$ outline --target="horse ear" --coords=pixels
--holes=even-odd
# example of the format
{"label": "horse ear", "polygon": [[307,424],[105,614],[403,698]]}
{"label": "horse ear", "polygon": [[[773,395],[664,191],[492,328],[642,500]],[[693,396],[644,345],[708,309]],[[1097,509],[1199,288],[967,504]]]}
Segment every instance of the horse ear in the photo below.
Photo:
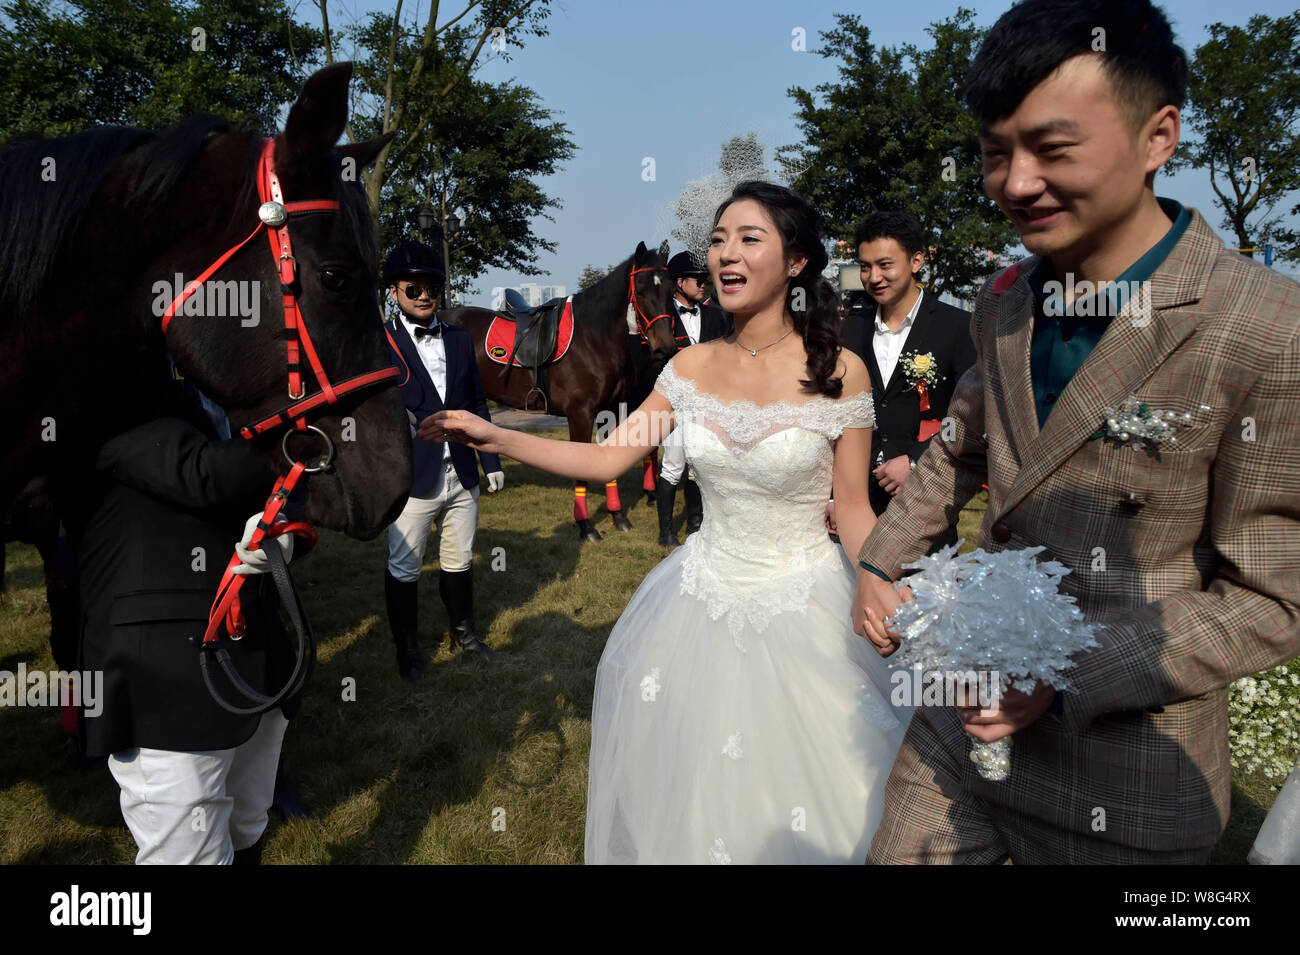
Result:
{"label": "horse ear", "polygon": [[667,260],[669,254],[670,248],[668,240],[666,239],[661,242],[658,248],[658,252],[661,258]]}
{"label": "horse ear", "polygon": [[393,131],[377,138],[357,143],[346,144],[336,147],[336,151],[343,157],[353,159],[357,169],[364,169],[370,167],[383,149],[396,137],[397,133]]}
{"label": "horse ear", "polygon": [[647,247],[643,241],[638,243],[634,256],[634,262],[638,264],[643,261],[647,253]]}
{"label": "horse ear", "polygon": [[349,61],[329,65],[313,74],[306,82],[286,121],[284,140],[290,160],[296,160],[324,153],[338,141],[346,125],[348,110],[348,87],[353,67]]}

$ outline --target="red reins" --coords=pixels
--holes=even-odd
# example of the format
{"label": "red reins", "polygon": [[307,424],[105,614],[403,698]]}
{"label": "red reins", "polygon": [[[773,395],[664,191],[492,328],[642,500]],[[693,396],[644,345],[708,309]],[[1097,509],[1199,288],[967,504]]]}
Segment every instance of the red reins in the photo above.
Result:
{"label": "red reins", "polygon": [[670,318],[670,313],[662,313],[651,318],[647,318],[637,300],[635,284],[635,277],[639,272],[654,271],[669,271],[665,266],[631,268],[629,276],[628,301],[633,306],[641,326],[641,331],[642,338],[647,337],[649,329],[660,319]]}

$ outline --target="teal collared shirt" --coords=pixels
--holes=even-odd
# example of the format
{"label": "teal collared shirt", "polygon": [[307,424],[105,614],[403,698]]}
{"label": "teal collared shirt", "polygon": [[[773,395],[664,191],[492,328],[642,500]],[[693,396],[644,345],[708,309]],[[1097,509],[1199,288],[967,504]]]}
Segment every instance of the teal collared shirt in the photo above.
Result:
{"label": "teal collared shirt", "polygon": [[1157,199],[1162,209],[1173,223],[1163,238],[1113,281],[1097,292],[1078,295],[1068,307],[1064,303],[1064,292],[1068,284],[1076,281],[1070,275],[1063,284],[1045,257],[1028,277],[1035,308],[1030,361],[1031,379],[1039,426],[1043,426],[1060,395],[1100,340],[1111,320],[1166,259],[1190,223],[1190,213],[1175,200]]}

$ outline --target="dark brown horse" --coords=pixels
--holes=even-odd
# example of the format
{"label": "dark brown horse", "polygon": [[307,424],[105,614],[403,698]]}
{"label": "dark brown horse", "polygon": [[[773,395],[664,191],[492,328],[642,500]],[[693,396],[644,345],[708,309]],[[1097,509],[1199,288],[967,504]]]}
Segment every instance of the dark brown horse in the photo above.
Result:
{"label": "dark brown horse", "polygon": [[[572,296],[573,337],[562,357],[547,368],[549,401],[547,411],[568,418],[569,440],[590,443],[598,417],[617,416],[634,400],[636,375],[629,352],[631,319],[650,350],[655,367],[661,366],[677,350],[672,328],[672,286],[663,257],[640,242],[634,254],[596,284]],[[509,407],[535,410],[538,396],[530,369],[497,363],[486,352],[487,331],[498,313],[490,309],[469,307],[439,312],[441,319],[471,331],[487,397]],[[581,538],[598,541],[601,536],[588,516],[586,482],[575,482],[574,516]],[[621,507],[616,480],[605,484],[606,505],[617,528],[630,531],[631,525]],[[652,469],[651,457],[645,466]]]}
{"label": "dark brown horse", "polygon": [[[388,139],[334,147],[347,122],[350,64],[335,64],[309,77],[282,133],[270,140],[210,117],[195,117],[161,133],[104,126],[62,139],[24,139],[0,148],[0,408],[0,512],[5,512],[4,537],[36,542],[46,562],[55,658],[67,668],[79,634],[76,592],[66,585],[76,557],[59,552],[60,518],[71,533],[93,506],[84,490],[99,447],[112,437],[157,417],[170,405],[172,366],[224,410],[235,432],[248,425],[267,464],[267,492],[295,455],[319,466],[300,486],[307,520],[363,540],[373,538],[399,514],[410,488],[410,440],[399,394],[381,373],[392,366],[373,293],[377,251],[367,200],[356,179]],[[259,426],[296,398],[290,417],[304,425]],[[274,178],[278,201],[262,203],[261,189]],[[274,249],[267,236],[273,222],[287,230]]]}
{"label": "dark brown horse", "polygon": [[[261,226],[257,181],[265,140],[209,117],[195,117],[161,133],[105,126],[62,139],[20,141],[0,149],[0,407],[0,506],[7,507],[33,478],[42,476],[61,513],[79,501],[78,490],[103,441],[156,416],[169,383],[168,361],[226,411],[235,430],[261,420],[296,398],[348,380],[392,364],[372,293],[377,254],[368,205],[356,179],[387,140],[334,147],[346,124],[351,64],[335,64],[310,77],[269,152],[292,217],[293,287],[301,304],[301,319],[289,335],[280,265]],[[387,380],[318,406],[294,448],[305,455],[328,441],[334,449],[332,465],[305,482],[307,519],[365,540],[374,537],[398,514],[409,490],[410,446],[399,395]],[[252,439],[268,460],[268,493],[275,473],[288,470],[278,428]],[[166,304],[228,250],[230,254],[168,323],[163,320]],[[300,200],[317,201],[300,215],[292,210]]]}

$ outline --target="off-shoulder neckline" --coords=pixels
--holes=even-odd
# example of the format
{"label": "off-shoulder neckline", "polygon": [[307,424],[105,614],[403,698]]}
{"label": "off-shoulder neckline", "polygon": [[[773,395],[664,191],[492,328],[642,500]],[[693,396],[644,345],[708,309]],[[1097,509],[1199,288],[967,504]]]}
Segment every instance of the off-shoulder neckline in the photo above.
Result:
{"label": "off-shoulder neckline", "polygon": [[701,388],[695,379],[681,374],[674,367],[671,361],[664,368],[664,372],[669,372],[679,381],[689,385],[699,395],[710,398],[724,405],[731,406],[747,406],[760,410],[774,408],[798,408],[814,404],[819,401],[824,401],[835,407],[845,406],[860,399],[870,399],[870,389],[836,399],[823,394],[814,395],[802,401],[792,401],[785,399],[772,402],[760,403],[744,398],[729,399]]}

